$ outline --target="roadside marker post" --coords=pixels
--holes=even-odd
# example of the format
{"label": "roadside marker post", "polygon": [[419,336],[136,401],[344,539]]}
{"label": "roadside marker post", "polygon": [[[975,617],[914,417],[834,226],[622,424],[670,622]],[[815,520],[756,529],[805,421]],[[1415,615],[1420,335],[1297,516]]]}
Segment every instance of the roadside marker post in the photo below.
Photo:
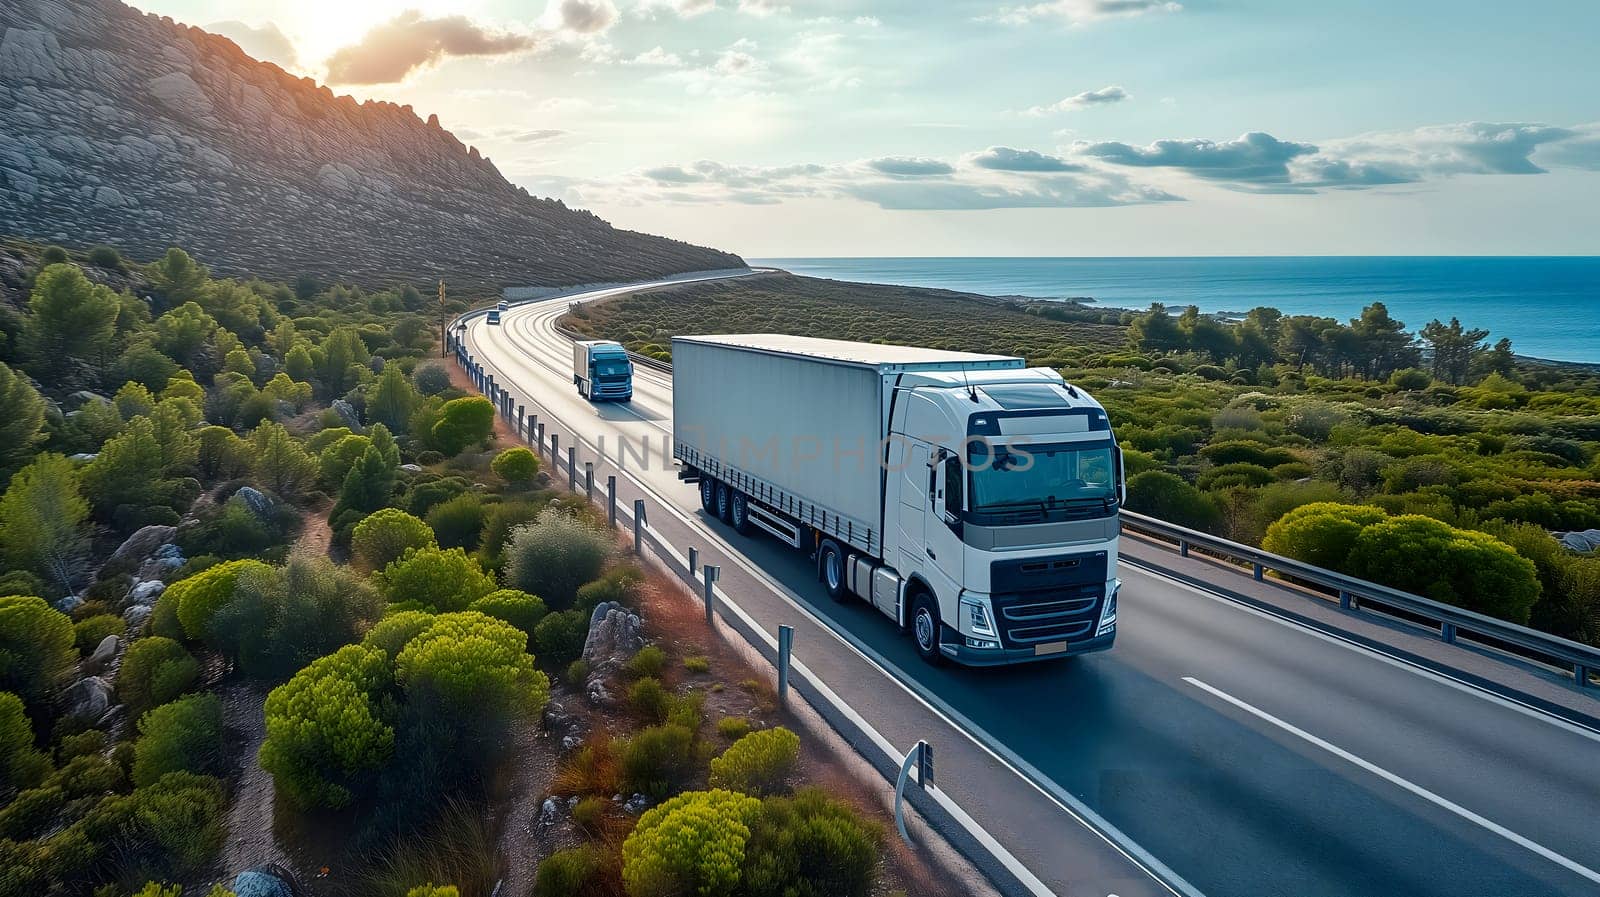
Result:
{"label": "roadside marker post", "polygon": [[607,480],[608,510],[608,521],[611,528],[615,529],[617,524],[617,502],[616,479],[616,475],[608,475]]}
{"label": "roadside marker post", "polygon": [[636,499],[633,506],[634,528],[633,553],[637,556],[642,554],[642,535],[646,520],[645,503],[643,499]]}
{"label": "roadside marker post", "polygon": [[696,574],[699,550],[695,547],[688,548],[688,572],[691,580]]}
{"label": "roadside marker post", "polygon": [[594,462],[585,462],[585,488],[587,500],[592,503],[594,499]]}
{"label": "roadside marker post", "polygon": [[703,594],[707,627],[714,626],[714,585],[720,577],[720,566],[707,564],[703,568],[704,585]]}
{"label": "roadside marker post", "polygon": [[785,705],[789,688],[789,679],[794,631],[793,627],[788,625],[780,625],[778,629],[777,686],[779,702]]}
{"label": "roadside marker post", "polygon": [[916,767],[918,771],[918,784],[926,789],[930,781],[924,780],[923,776],[931,776],[932,768],[931,750],[925,740],[919,740],[907,754],[901,766],[895,789],[894,815],[897,828],[903,840],[908,844],[913,843],[905,826],[903,808],[904,793],[912,768]]}
{"label": "roadside marker post", "polygon": [[569,491],[575,492],[577,488],[576,446],[568,446],[567,451],[567,464],[569,476]]}
{"label": "roadside marker post", "polygon": [[[559,433],[550,433],[550,455],[553,468],[553,473],[559,474],[559,461],[560,457],[559,450]],[[541,435],[543,431],[541,424]]]}

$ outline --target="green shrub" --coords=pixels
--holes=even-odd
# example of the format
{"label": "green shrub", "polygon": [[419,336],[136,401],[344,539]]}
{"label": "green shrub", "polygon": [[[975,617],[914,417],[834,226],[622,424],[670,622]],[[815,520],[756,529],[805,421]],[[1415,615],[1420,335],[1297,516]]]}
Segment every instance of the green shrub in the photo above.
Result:
{"label": "green shrub", "polygon": [[537,522],[514,530],[506,552],[506,581],[511,586],[542,597],[551,609],[564,610],[573,607],[579,587],[597,577],[612,554],[614,546],[609,535],[555,509],[547,509],[539,515]]}
{"label": "green shrub", "polygon": [[773,797],[763,800],[760,816],[752,826],[752,834],[746,845],[742,892],[750,897],[866,897],[873,891],[883,832],[846,805],[831,799],[818,789],[804,789],[791,798]]}
{"label": "green shrub", "polygon": [[581,658],[571,662],[567,667],[564,673],[564,678],[569,686],[575,689],[581,688],[586,682],[590,672],[589,664]]}
{"label": "green shrub", "polygon": [[126,623],[120,616],[113,614],[98,614],[81,620],[73,625],[75,644],[82,655],[87,656],[92,653],[106,636],[111,635],[123,636],[126,631]]}
{"label": "green shrub", "polygon": [[539,864],[533,889],[533,897],[574,897],[588,893],[586,889],[601,876],[605,859],[599,849],[589,844],[556,851]]}
{"label": "green shrub", "polygon": [[384,651],[368,646],[347,646],[310,664],[269,694],[265,706],[267,736],[258,755],[262,767],[273,775],[278,791],[299,807],[343,807],[387,763],[394,748],[395,733],[378,698],[391,682],[390,659]]}
{"label": "green shrub", "polygon": [[433,507],[468,491],[471,485],[464,477],[452,476],[417,483],[412,486],[406,498],[406,506],[410,513],[419,518],[425,518]]}
{"label": "green shrub", "polygon": [[22,701],[17,695],[0,691],[0,794],[32,787],[40,782],[50,772],[50,764],[46,755],[35,748],[35,740],[31,724]]}
{"label": "green shrub", "polygon": [[503,451],[496,455],[491,465],[493,472],[509,483],[519,487],[525,487],[535,479],[540,469],[540,461],[529,448],[518,446]]}
{"label": "green shrub", "polygon": [[447,456],[455,456],[470,446],[484,442],[492,435],[495,412],[493,403],[483,396],[470,396],[446,401],[439,411],[439,417],[431,431],[431,439],[434,446]]}
{"label": "green shrub", "polygon": [[128,705],[130,713],[137,716],[153,707],[170,702],[194,686],[198,679],[200,670],[198,662],[177,642],[169,638],[153,635],[134,640],[124,654],[116,683],[118,698]]}
{"label": "green shrub", "polygon": [[237,560],[219,564],[170,585],[162,596],[162,601],[175,601],[177,616],[185,636],[193,641],[210,637],[210,625],[217,611],[232,598],[235,585],[240,574],[246,571],[271,571],[269,566],[254,560]]}
{"label": "green shrub", "polygon": [[705,674],[709,672],[710,668],[710,664],[709,659],[704,656],[698,655],[685,657],[682,662],[685,671],[694,674]]}
{"label": "green shrub", "polygon": [[601,603],[612,602],[629,607],[637,607],[636,586],[643,581],[643,574],[638,568],[631,565],[619,565],[608,570],[599,578],[585,584],[578,589],[574,606],[589,611]]}
{"label": "green shrub", "polygon": [[534,631],[547,612],[542,599],[514,589],[500,589],[472,602],[467,608],[510,623],[528,635],[531,645]]}
{"label": "green shrub", "polygon": [[122,257],[119,251],[113,247],[104,245],[98,245],[91,248],[86,254],[85,259],[87,263],[93,266],[109,270],[121,270],[123,262]]}
{"label": "green shrub", "polygon": [[709,784],[715,788],[723,788],[763,796],[783,790],[798,764],[799,737],[783,726],[749,733],[738,739],[719,756],[711,761]]}
{"label": "green shrub", "polygon": [[659,677],[666,664],[666,654],[661,648],[655,645],[646,645],[624,664],[624,672],[632,678]]}
{"label": "green shrub", "polygon": [[396,610],[391,607],[391,611],[370,629],[362,641],[362,645],[378,648],[391,658],[397,655],[406,643],[429,626],[437,616],[427,611],[412,609]]}
{"label": "green shrub", "polygon": [[665,722],[672,703],[672,697],[655,677],[644,677],[633,683],[629,691],[629,706],[643,719],[654,724]]}
{"label": "green shrub", "polygon": [[527,635],[507,622],[471,611],[441,615],[403,646],[395,658],[395,678],[409,693],[421,690],[443,702],[443,710],[461,720],[476,714],[509,714],[522,718],[537,717],[549,700],[549,681],[545,674],[534,668],[534,659],[526,651]]}
{"label": "green shrub", "polygon": [[384,508],[364,517],[352,530],[351,547],[353,557],[368,571],[380,571],[403,556],[408,549],[437,548],[434,532],[421,520],[397,508]]}
{"label": "green shrub", "polygon": [[1347,562],[1352,574],[1410,592],[1520,624],[1527,622],[1531,608],[1541,592],[1534,562],[1518,555],[1511,547],[1485,533],[1459,529],[1426,516],[1405,515],[1377,522],[1363,529],[1356,537]]}
{"label": "green shrub", "polygon": [[696,894],[702,897],[726,897],[737,892],[752,826],[760,819],[761,803],[753,797],[720,790],[685,793],[646,812],[624,842],[622,875],[630,897],[666,897],[678,894]]}
{"label": "green shrub", "polygon": [[411,888],[406,893],[406,897],[459,897],[459,889],[453,885],[441,886],[428,883]]}
{"label": "green shrub", "polygon": [[604,833],[607,810],[611,804],[606,798],[595,795],[591,795],[582,798],[574,805],[572,813],[574,822],[579,828],[592,837],[598,837]]}
{"label": "green shrub", "polygon": [[1129,509],[1150,515],[1172,523],[1197,529],[1212,530],[1218,525],[1220,514],[1215,504],[1209,497],[1175,475],[1162,471],[1147,471],[1130,478],[1127,487]]}
{"label": "green shrub", "polygon": [[196,694],[154,708],[141,717],[138,724],[139,736],[135,743],[135,760],[131,776],[137,786],[149,785],[171,772],[209,773],[221,766],[222,754],[222,717],[220,701],[214,694]]}
{"label": "green shrub", "polygon": [[588,630],[589,615],[579,609],[548,613],[535,628],[534,639],[538,654],[549,669],[563,669],[581,656]]}
{"label": "green shrub", "polygon": [[414,384],[419,392],[426,396],[437,395],[450,387],[449,373],[442,364],[434,362],[418,365],[412,376]]}
{"label": "green shrub", "polygon": [[495,581],[484,572],[477,562],[460,548],[450,549],[425,548],[410,550],[375,577],[381,591],[390,602],[412,602],[421,607],[440,612],[461,610],[496,589]]}
{"label": "green shrub", "polygon": [[1386,519],[1387,515],[1381,508],[1320,502],[1299,506],[1288,512],[1268,527],[1262,545],[1265,550],[1331,570],[1350,572],[1347,561],[1359,533],[1366,527]]}
{"label": "green shrub", "polygon": [[627,791],[645,794],[653,800],[662,800],[690,779],[694,774],[693,732],[682,725],[666,724],[644,728],[628,740],[621,753],[620,761],[622,784]]}
{"label": "green shrub", "polygon": [[503,568],[505,560],[504,552],[513,532],[516,528],[536,520],[543,505],[527,501],[509,501],[487,506],[479,546],[479,555],[485,567],[497,571]]}
{"label": "green shrub", "polygon": [[[50,825],[67,806],[69,797],[58,784],[21,791],[0,812],[0,839],[24,840],[36,836]],[[0,872],[0,889],[4,886],[5,879]],[[0,893],[12,893],[1,890]]]}
{"label": "green shrub", "polygon": [[481,500],[475,493],[465,493],[433,507],[427,515],[427,524],[433,531],[441,548],[460,548],[472,553],[478,548],[485,521],[486,512]]}
{"label": "green shrub", "polygon": [[717,727],[718,734],[730,741],[736,741],[742,738],[751,731],[751,723],[746,717],[726,716],[718,720]]}
{"label": "green shrub", "polygon": [[73,626],[69,618],[37,596],[0,596],[0,690],[14,693],[29,707],[42,708],[52,700],[74,672],[78,658]]}
{"label": "green shrub", "polygon": [[284,567],[246,570],[236,578],[233,598],[215,614],[211,626],[213,644],[234,660],[243,674],[269,681],[281,681],[311,661],[355,640],[381,615],[384,604],[376,589],[356,571],[309,554],[295,554]]}
{"label": "green shrub", "polygon": [[680,725],[697,734],[704,721],[703,709],[705,698],[704,693],[692,691],[673,698],[670,703],[666,719],[669,724]]}
{"label": "green shrub", "polygon": [[1196,483],[1200,489],[1209,491],[1226,489],[1238,486],[1255,487],[1265,485],[1275,480],[1273,473],[1265,468],[1249,463],[1232,463],[1216,467],[1201,474]]}

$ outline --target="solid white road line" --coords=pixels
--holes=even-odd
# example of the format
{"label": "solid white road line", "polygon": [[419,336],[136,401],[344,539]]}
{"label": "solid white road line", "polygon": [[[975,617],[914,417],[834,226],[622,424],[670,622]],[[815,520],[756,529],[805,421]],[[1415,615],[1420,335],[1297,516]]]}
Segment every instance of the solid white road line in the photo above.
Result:
{"label": "solid white road line", "polygon": [[1223,691],[1193,677],[1183,677],[1185,681],[1217,698],[1419,797],[1595,883],[1600,884],[1600,873],[1496,823],[1416,784]]}

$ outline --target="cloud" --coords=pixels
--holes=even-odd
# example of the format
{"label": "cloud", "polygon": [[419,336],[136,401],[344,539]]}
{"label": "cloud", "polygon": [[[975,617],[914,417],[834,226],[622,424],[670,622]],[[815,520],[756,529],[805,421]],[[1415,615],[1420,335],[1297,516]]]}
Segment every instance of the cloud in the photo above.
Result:
{"label": "cloud", "polygon": [[759,17],[766,17],[781,13],[786,13],[790,11],[790,7],[779,0],[738,0],[738,10],[743,13]]}
{"label": "cloud", "polygon": [[1117,103],[1126,100],[1130,96],[1122,86],[1110,85],[1099,89],[1085,91],[1052,104],[1033,107],[1026,111],[1028,115],[1039,116]]}
{"label": "cloud", "polygon": [[675,53],[669,52],[659,45],[651,49],[638,54],[631,59],[627,60],[627,64],[644,66],[678,68],[684,64],[682,58]]}
{"label": "cloud", "polygon": [[1228,182],[1239,186],[1265,189],[1290,185],[1289,161],[1318,152],[1315,145],[1280,140],[1265,132],[1250,132],[1234,140],[1219,142],[1203,139],[1176,139],[1160,140],[1143,147],[1119,142],[1079,143],[1075,147],[1076,153],[1120,166],[1174,168],[1203,179]]}
{"label": "cloud", "polygon": [[1600,122],[1575,127],[1573,137],[1541,146],[1537,153],[1539,160],[1548,165],[1600,171]]}
{"label": "cloud", "polygon": [[1008,147],[995,146],[966,157],[968,162],[977,167],[996,171],[1019,172],[1057,172],[1080,171],[1085,167],[1059,157],[1032,150],[1020,150]]}
{"label": "cloud", "polygon": [[618,11],[610,0],[560,0],[559,6],[554,10],[561,27],[578,34],[592,34],[604,31],[618,20]]}
{"label": "cloud", "polygon": [[456,129],[453,133],[463,141],[509,142],[516,143],[539,143],[567,135],[568,131],[560,129],[529,129],[502,128],[485,131],[472,129]]}
{"label": "cloud", "polygon": [[398,82],[414,70],[436,64],[446,56],[495,56],[527,51],[537,47],[538,36],[525,33],[491,30],[461,15],[426,19],[413,9],[371,29],[359,43],[337,50],[327,62],[329,82],[343,84],[374,84]]}
{"label": "cloud", "polygon": [[[1133,183],[1120,172],[1088,169],[1033,151],[993,148],[952,161],[918,157],[886,157],[826,165],[813,163],[771,167],[731,165],[708,160],[648,168],[612,178],[573,184],[567,188],[568,197],[579,201],[627,204],[672,203],[731,203],[765,205],[800,199],[856,200],[889,210],[972,210],[1022,208],[1101,207],[1175,201],[1181,198],[1162,190]],[[984,160],[1014,168],[984,166]]]}
{"label": "cloud", "polygon": [[909,157],[885,157],[870,160],[865,164],[873,170],[889,176],[912,178],[952,174],[955,168],[948,163],[936,159]]}
{"label": "cloud", "polygon": [[252,26],[241,21],[231,20],[208,24],[205,30],[227,37],[249,55],[257,59],[274,63],[285,69],[298,67],[298,55],[294,44],[275,24],[268,22],[260,26]]}
{"label": "cloud", "polygon": [[1422,127],[1411,131],[1374,134],[1326,143],[1325,153],[1332,158],[1356,160],[1412,173],[1415,177],[1472,174],[1542,174],[1546,170],[1532,160],[1533,154],[1545,145],[1561,145],[1581,135],[1575,130],[1539,124],[1517,123],[1466,122],[1455,124]]}
{"label": "cloud", "polygon": [[713,11],[717,6],[716,0],[642,0],[635,8],[637,12],[647,17],[653,17],[660,11],[669,11],[681,18],[693,18]]}
{"label": "cloud", "polygon": [[1184,9],[1180,3],[1169,0],[1048,0],[1050,1],[1021,6],[1004,7],[992,18],[1003,23],[1020,25],[1047,19],[1058,19],[1073,24],[1083,24],[1113,18],[1133,17],[1153,13],[1174,13]]}

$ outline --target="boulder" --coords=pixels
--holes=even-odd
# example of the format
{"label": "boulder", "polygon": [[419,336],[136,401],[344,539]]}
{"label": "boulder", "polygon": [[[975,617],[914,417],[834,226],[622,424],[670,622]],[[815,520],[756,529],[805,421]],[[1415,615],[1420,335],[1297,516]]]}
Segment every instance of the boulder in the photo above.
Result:
{"label": "boulder", "polygon": [[103,638],[94,651],[83,663],[82,668],[87,672],[91,672],[97,675],[108,672],[120,651],[123,643],[122,637],[116,634],[109,634]]}
{"label": "boulder", "polygon": [[1600,529],[1590,529],[1590,530],[1559,533],[1552,534],[1567,550],[1580,553],[1593,552],[1600,548]]}
{"label": "boulder", "polygon": [[88,403],[93,402],[101,404],[111,404],[112,400],[101,394],[87,390],[81,390],[68,394],[67,401],[75,406],[81,406]]}
{"label": "boulder", "polygon": [[247,870],[238,874],[234,879],[232,890],[236,897],[295,897],[296,889],[287,872],[276,867],[261,867]]}
{"label": "boulder", "polygon": [[582,656],[593,672],[610,672],[621,666],[645,645],[641,619],[620,603],[607,601],[598,605],[592,614]]}
{"label": "boulder", "polygon": [[645,795],[641,793],[635,793],[622,803],[622,809],[631,815],[639,815],[649,808],[650,804],[650,799]]}
{"label": "boulder", "polygon": [[137,633],[147,621],[153,612],[153,607],[149,605],[133,605],[126,608],[123,612],[123,617],[128,633],[132,635]]}
{"label": "boulder", "polygon": [[266,519],[275,504],[267,495],[250,486],[243,486],[234,493],[234,497],[243,501],[253,514],[259,518]]}
{"label": "boulder", "polygon": [[123,607],[144,606],[154,605],[155,600],[166,590],[166,584],[160,580],[146,580],[136,582],[130,589],[123,603]]}
{"label": "boulder", "polygon": [[63,717],[91,727],[103,717],[114,706],[114,694],[111,685],[104,679],[98,676],[89,676],[77,682],[66,690],[64,697],[66,708]]}
{"label": "boulder", "polygon": [[175,526],[153,524],[142,527],[127,538],[113,553],[107,561],[107,565],[126,564],[135,565],[152,556],[158,548],[170,543],[176,536],[177,530]]}
{"label": "boulder", "polygon": [[542,803],[538,818],[538,824],[542,827],[549,827],[562,820],[564,806],[562,802],[553,797],[547,797]]}
{"label": "boulder", "polygon": [[56,609],[65,614],[69,614],[84,603],[84,599],[80,595],[72,594],[59,599],[54,605]]}
{"label": "boulder", "polygon": [[354,433],[361,433],[363,429],[359,416],[352,405],[344,399],[335,399],[329,407],[339,416],[342,424]]}
{"label": "boulder", "polygon": [[585,687],[585,696],[591,705],[598,707],[607,707],[615,703],[615,699],[607,687],[604,675],[594,675],[588,680]]}

